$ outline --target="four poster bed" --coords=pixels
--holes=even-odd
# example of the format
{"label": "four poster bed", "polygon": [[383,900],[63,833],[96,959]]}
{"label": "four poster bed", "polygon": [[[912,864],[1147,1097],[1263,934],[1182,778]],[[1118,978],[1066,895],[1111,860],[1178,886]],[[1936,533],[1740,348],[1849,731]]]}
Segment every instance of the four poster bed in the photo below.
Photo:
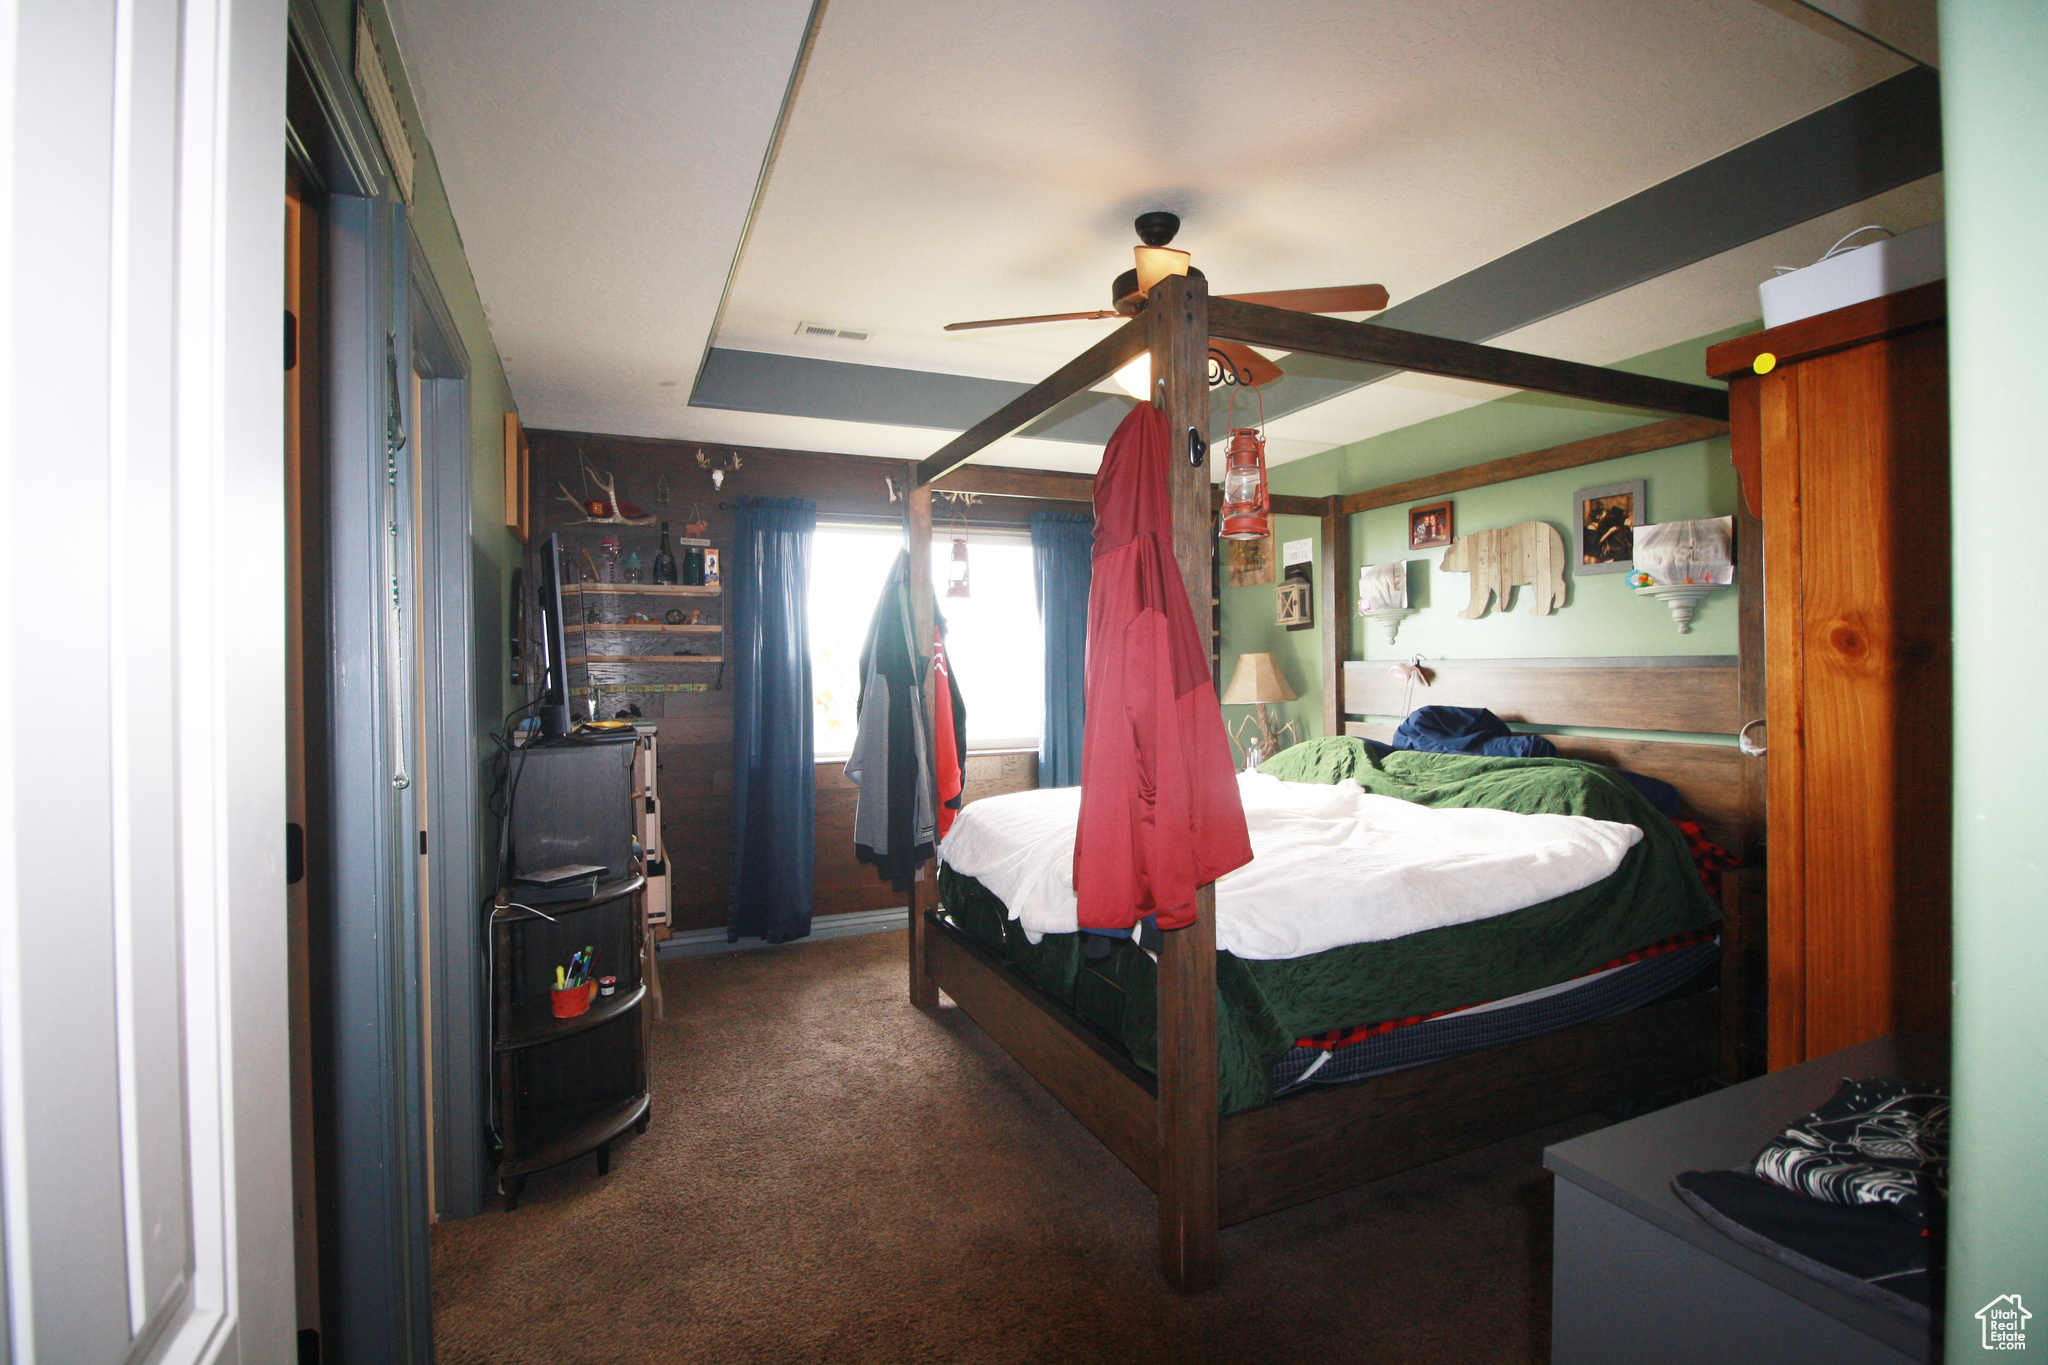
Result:
{"label": "four poster bed", "polygon": [[[1235,1102],[1219,1092],[1219,1037],[1239,1038],[1236,1015],[1219,1022],[1215,888],[1202,888],[1193,925],[1162,934],[1154,968],[1143,967],[1152,999],[1142,1033],[1155,1044],[1149,1073],[1093,1014],[1036,969],[1024,944],[1005,952],[1000,901],[947,868],[948,909],[938,905],[941,874],[928,866],[914,893],[909,936],[909,996],[923,1008],[947,994],[1158,1194],[1162,1273],[1183,1292],[1205,1287],[1217,1278],[1219,1228],[1740,1063],[1731,1041],[1743,1007],[1732,968],[1719,989],[1673,993],[1620,1015],[1338,1085],[1301,1087],[1264,1103],[1249,1102],[1238,1056]],[[1209,296],[1203,280],[1177,276],[1157,285],[1140,315],[913,469],[909,515],[916,638],[932,639],[930,556],[932,486],[995,494],[1087,498],[1087,478],[967,466],[970,456],[1149,351],[1155,403],[1169,421],[1174,554],[1191,603],[1210,599],[1215,530],[1206,456],[1212,337],[1673,414],[1669,421],[1347,498],[1272,498],[1273,511],[1321,518],[1324,735],[1386,736],[1361,717],[1400,715],[1399,687],[1381,665],[1348,660],[1349,514],[1375,506],[1700,439],[1726,431],[1727,395],[1719,390]],[[1440,663],[1429,703],[1487,706],[1506,720],[1616,730],[1735,734],[1742,714],[1760,714],[1760,578],[1745,534],[1740,582],[1741,658]],[[1628,768],[1672,783],[1717,843],[1746,853],[1760,824],[1761,780],[1728,745],[1557,738],[1561,756]],[[1741,879],[1730,879],[1721,960],[1748,935]],[[1619,780],[1587,783],[1612,812],[1630,798]],[[1230,990],[1242,996],[1241,964],[1226,956]]]}

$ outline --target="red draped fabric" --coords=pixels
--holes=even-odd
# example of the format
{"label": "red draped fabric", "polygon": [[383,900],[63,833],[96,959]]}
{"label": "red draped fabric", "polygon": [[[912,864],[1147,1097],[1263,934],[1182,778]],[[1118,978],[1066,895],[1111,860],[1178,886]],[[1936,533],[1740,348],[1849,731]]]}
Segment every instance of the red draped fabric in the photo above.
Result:
{"label": "red draped fabric", "polygon": [[1127,930],[1150,914],[1164,930],[1183,927],[1193,920],[1196,889],[1251,861],[1252,854],[1209,662],[1173,552],[1168,430],[1164,415],[1142,402],[1122,422],[1107,447],[1095,484],[1096,533],[1088,629],[1080,813],[1073,864],[1080,927]]}
{"label": "red draped fabric", "polygon": [[935,757],[938,837],[943,840],[962,807],[964,787],[964,742],[957,724],[952,682],[942,635],[935,632],[933,653]]}

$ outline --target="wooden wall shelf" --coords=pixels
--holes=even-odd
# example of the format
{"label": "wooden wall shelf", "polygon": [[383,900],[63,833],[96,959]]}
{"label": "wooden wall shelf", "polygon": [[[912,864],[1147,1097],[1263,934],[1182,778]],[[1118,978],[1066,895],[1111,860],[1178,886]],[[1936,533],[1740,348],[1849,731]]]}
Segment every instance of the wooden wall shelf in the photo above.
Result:
{"label": "wooden wall shelf", "polygon": [[722,585],[676,585],[576,583],[563,585],[563,593],[677,596],[718,596],[722,594]]}
{"label": "wooden wall shelf", "polygon": [[587,622],[583,623],[571,623],[566,630],[588,633],[626,632],[695,634],[717,634],[724,628],[718,623],[679,624],[663,623],[628,623]]}

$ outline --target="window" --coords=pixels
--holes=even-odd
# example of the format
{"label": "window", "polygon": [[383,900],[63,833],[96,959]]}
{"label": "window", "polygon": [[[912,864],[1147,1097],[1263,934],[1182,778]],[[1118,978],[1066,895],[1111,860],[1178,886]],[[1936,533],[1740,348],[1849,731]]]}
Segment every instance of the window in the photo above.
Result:
{"label": "window", "polygon": [[[947,625],[949,657],[967,708],[969,749],[1036,748],[1043,724],[1042,634],[1035,599],[1033,550],[1027,535],[977,532],[968,535],[971,597],[947,598],[943,594],[955,533],[934,527],[932,555],[936,606]],[[842,759],[851,751],[858,726],[860,657],[877,603],[903,541],[897,529],[821,525],[813,537],[808,607],[812,662],[815,751],[819,759]]]}
{"label": "window", "polygon": [[876,606],[904,540],[899,530],[821,525],[813,535],[808,601],[814,716],[814,746],[817,757],[843,759],[852,749],[858,725],[858,704],[861,686],[860,657]]}
{"label": "window", "polygon": [[969,749],[1037,748],[1043,728],[1043,632],[1036,603],[1033,548],[1028,535],[978,532],[968,534],[970,597],[957,599],[944,596],[955,533],[934,525],[932,561],[936,606],[946,621],[948,658],[966,706]]}

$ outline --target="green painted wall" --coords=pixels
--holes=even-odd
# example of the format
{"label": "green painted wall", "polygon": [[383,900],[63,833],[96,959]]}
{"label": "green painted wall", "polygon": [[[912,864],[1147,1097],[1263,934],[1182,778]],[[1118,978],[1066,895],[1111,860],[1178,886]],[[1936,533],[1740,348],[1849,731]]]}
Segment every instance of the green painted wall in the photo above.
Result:
{"label": "green painted wall", "polygon": [[[1654,415],[1546,395],[1519,393],[1488,403],[1393,431],[1274,468],[1269,480],[1274,492],[1309,495],[1360,491],[1543,448],[1656,420]],[[1709,345],[1757,330],[1760,321],[1673,345],[1618,363],[1612,369],[1719,387],[1704,375],[1704,354]]]}
{"label": "green painted wall", "polygon": [[[1230,587],[1225,573],[1221,591],[1223,652],[1221,683],[1227,688],[1240,654],[1251,652],[1272,652],[1284,677],[1301,699],[1267,707],[1275,727],[1293,721],[1300,739],[1321,736],[1321,621],[1314,629],[1290,631],[1276,624],[1276,587],[1272,585]],[[1274,517],[1276,573],[1281,544],[1288,540],[1310,539],[1318,592],[1324,567],[1319,546],[1313,545],[1319,535],[1320,519],[1295,516]],[[1234,727],[1253,709],[1248,707],[1225,706],[1225,723]],[[1243,752],[1233,747],[1234,756],[1241,765]]]}
{"label": "green painted wall", "polygon": [[2048,438],[2039,411],[2048,367],[2048,259],[2028,245],[2048,218],[2048,7],[2035,0],[1943,0],[1940,8],[1949,280],[1953,443],[1955,706],[1954,1048],[1955,1098],[1947,1360],[1977,1359],[1984,1354],[1977,1312],[1999,1295],[2017,1294],[2033,1317],[2026,1333],[2030,1356],[2048,1348],[2048,877],[2042,854],[2048,846],[2048,732],[2029,718],[2048,677],[2048,581],[2036,549],[2048,508]]}
{"label": "green painted wall", "polygon": [[[1737,648],[1735,592],[1726,590],[1700,605],[1690,634],[1680,635],[1665,604],[1636,597],[1626,586],[1624,574],[1567,575],[1566,604],[1547,617],[1528,612],[1529,591],[1518,588],[1513,611],[1503,612],[1497,603],[1485,617],[1469,621],[1459,615],[1469,601],[1471,575],[1438,570],[1444,550],[1408,551],[1406,505],[1378,509],[1352,517],[1354,565],[1410,559],[1410,603],[1421,610],[1401,623],[1394,645],[1387,644],[1378,626],[1362,620],[1354,631],[1354,657],[1506,658],[1686,654],[1733,655]],[[1470,490],[1451,496],[1458,534],[1536,520],[1551,524],[1570,546],[1577,490],[1644,479],[1650,520],[1663,521],[1729,515],[1735,511],[1736,480],[1724,438]]]}
{"label": "green painted wall", "polygon": [[[1735,595],[1731,590],[1701,604],[1690,634],[1680,635],[1665,605],[1630,594],[1621,574],[1567,576],[1567,604],[1547,617],[1528,613],[1526,592],[1518,592],[1514,610],[1467,621],[1459,615],[1469,599],[1470,575],[1437,571],[1444,551],[1406,549],[1406,505],[1378,509],[1351,517],[1353,590],[1358,566],[1399,558],[1419,561],[1411,571],[1411,603],[1419,612],[1403,621],[1391,646],[1375,623],[1353,620],[1351,658],[1481,658],[1733,654],[1737,651]],[[1656,420],[1641,413],[1539,395],[1518,394],[1279,466],[1269,477],[1275,491],[1311,497],[1353,492],[1510,456]],[[1737,484],[1725,437],[1452,494],[1459,534],[1532,520],[1547,521],[1569,540],[1577,490],[1644,479],[1650,519],[1658,521],[1729,515],[1736,510]],[[1273,625],[1273,588],[1224,589],[1224,679],[1241,651],[1275,651],[1304,700],[1287,708],[1289,716],[1305,718],[1304,733],[1320,733],[1320,630],[1288,633]],[[1757,329],[1753,323],[1638,356],[1614,368],[1704,384],[1704,354],[1710,344]],[[1281,537],[1315,535],[1316,523],[1307,518],[1278,518]]]}

